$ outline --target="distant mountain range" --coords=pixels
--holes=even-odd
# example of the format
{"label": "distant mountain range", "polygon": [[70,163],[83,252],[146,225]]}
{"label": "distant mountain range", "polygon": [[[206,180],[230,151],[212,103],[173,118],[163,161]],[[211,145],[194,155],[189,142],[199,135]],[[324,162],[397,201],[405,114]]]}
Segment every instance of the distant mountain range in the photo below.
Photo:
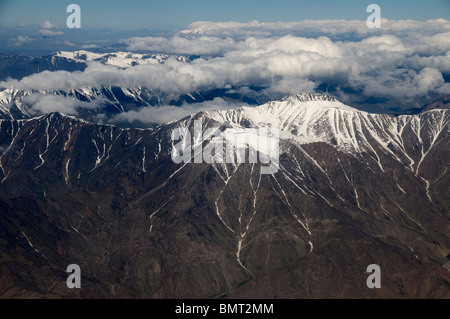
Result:
{"label": "distant mountain range", "polygon": [[[78,116],[86,120],[95,121],[98,115],[104,115],[107,119],[117,114],[146,107],[166,105],[180,106],[186,103],[198,103],[214,100],[217,96],[232,101],[256,105],[262,101],[251,93],[246,94],[229,91],[234,87],[216,89],[201,92],[197,91],[185,94],[163,93],[154,89],[140,86],[132,87],[117,87],[102,85],[98,87],[85,87],[77,89],[37,91],[33,90],[20,90],[12,88],[0,89],[0,118],[9,119],[21,119],[30,118],[37,115],[30,112],[30,104],[23,101],[24,97],[39,93],[45,95],[67,97],[80,102],[92,103],[93,107],[81,107]],[[0,81],[8,78],[19,79],[43,71],[84,71],[88,62],[96,62],[121,68],[126,68],[138,65],[147,64],[163,63],[171,57],[186,63],[198,57],[192,56],[174,56],[162,54],[139,54],[127,52],[101,53],[95,53],[87,51],[76,51],[72,52],[58,51],[51,55],[39,58],[33,58],[26,56],[5,55],[0,57]]]}
{"label": "distant mountain range", "polygon": [[[450,298],[450,199],[448,195],[450,146],[450,111],[437,105],[419,114],[396,116],[363,112],[342,103],[329,95],[299,94],[253,107],[203,112],[169,123],[146,129],[125,128],[97,124],[59,113],[51,113],[32,118],[21,112],[13,93],[13,98],[18,110],[2,113],[16,119],[0,119],[0,297],[93,298]],[[203,129],[216,128],[225,133],[231,130],[279,128],[279,171],[268,175],[261,174],[262,163],[227,164],[223,163],[174,163],[171,158],[173,143],[170,133],[179,126],[193,132],[196,120],[203,122]],[[71,92],[72,96],[87,98],[91,94],[119,94],[145,105],[142,92],[102,88],[98,91]],[[76,263],[82,268],[82,289],[72,291],[66,287],[66,266]],[[382,289],[368,289],[366,267],[371,264],[380,265],[382,272]],[[213,141],[205,138],[195,142],[205,147]]]}
{"label": "distant mountain range", "polygon": [[[230,85],[225,88],[217,88],[205,91],[197,91],[179,94],[169,93],[164,93],[159,90],[149,87],[136,86],[132,87],[116,87],[108,85],[100,85],[96,87],[88,86],[76,89],[56,90],[21,90],[11,87],[0,89],[0,118],[7,119],[24,119],[45,113],[38,114],[30,111],[31,104],[22,98],[38,93],[49,96],[58,96],[67,97],[75,101],[89,103],[89,105],[80,106],[77,116],[85,120],[96,122],[100,115],[107,123],[115,114],[148,107],[168,105],[178,106],[209,101],[219,98],[235,103],[240,103],[252,105],[260,105],[271,101],[273,97],[262,93],[263,87],[250,87],[244,90],[237,86]],[[0,81],[10,78],[19,80],[33,74],[45,71],[65,71],[72,72],[85,70],[88,62],[95,62],[124,69],[138,65],[164,63],[170,58],[174,58],[185,63],[189,63],[200,57],[196,56],[176,56],[164,54],[141,54],[129,52],[96,53],[82,50],[83,51],[59,51],[47,56],[36,58],[23,55],[0,55]],[[443,98],[424,103],[421,107],[399,108],[397,102],[380,99],[358,97],[354,99],[352,106],[358,109],[381,113],[390,113],[395,115],[406,114],[417,114],[433,105],[437,105],[441,108],[448,108],[450,100]],[[325,92],[336,90],[335,85],[322,83],[317,90]],[[143,124],[137,122],[138,126]],[[380,105],[385,106],[384,110]],[[357,91],[352,93],[357,95]]]}
{"label": "distant mountain range", "polygon": [[[82,50],[78,51],[58,51],[50,55],[36,58],[25,55],[14,55],[0,54],[0,81],[8,78],[21,79],[32,74],[44,71],[55,71],[62,70],[71,72],[76,71],[83,71],[86,67],[88,62],[99,62],[106,65],[110,65],[124,68],[144,64],[164,63],[172,55],[162,54],[140,54],[128,52],[98,53]],[[186,61],[191,57],[175,56],[179,61]]]}

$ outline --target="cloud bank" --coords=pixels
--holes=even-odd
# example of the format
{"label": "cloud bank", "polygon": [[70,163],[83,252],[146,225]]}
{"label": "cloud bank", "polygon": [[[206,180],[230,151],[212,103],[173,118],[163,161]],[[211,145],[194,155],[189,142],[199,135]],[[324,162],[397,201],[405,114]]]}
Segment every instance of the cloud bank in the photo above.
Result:
{"label": "cloud bank", "polygon": [[[0,87],[28,90],[63,90],[106,85],[124,87],[142,86],[168,94],[182,94],[232,86],[244,88],[264,87],[259,93],[274,99],[293,93],[310,92],[327,85],[335,88],[334,94],[345,100],[351,92],[356,92],[364,98],[380,98],[395,99],[404,105],[420,97],[450,95],[450,21],[440,19],[425,22],[411,21],[391,21],[383,20],[381,29],[369,29],[363,21],[304,21],[292,23],[260,23],[256,21],[245,23],[227,22],[223,23],[199,22],[192,24],[189,28],[170,37],[137,37],[121,40],[128,50],[163,53],[176,55],[161,64],[139,65],[123,69],[94,62],[90,63],[84,72],[43,72],[34,74],[19,81],[11,80],[0,83]],[[147,117],[158,118],[157,111],[146,110],[142,114],[138,112],[124,115],[122,119],[129,119]],[[175,58],[179,54],[198,56],[187,62]],[[216,100],[219,108],[222,101]],[[200,109],[205,105],[196,105]],[[157,121],[168,120],[161,118]]]}
{"label": "cloud bank", "polygon": [[44,30],[39,30],[39,32],[38,33],[44,36],[59,36],[64,35],[64,32],[60,31],[54,31],[46,29],[42,29]]}
{"label": "cloud bank", "polygon": [[137,111],[130,111],[116,115],[110,122],[114,123],[127,122],[131,123],[154,124],[162,124],[171,122],[199,112],[205,111],[237,108],[248,105],[244,103],[231,103],[226,101],[221,98],[215,98],[215,100],[192,104],[184,104],[180,107],[172,106],[165,106],[146,108],[141,109]]}
{"label": "cloud bank", "polygon": [[50,21],[46,21],[40,24],[41,28],[46,29],[51,29],[55,28],[55,24],[54,26]]}
{"label": "cloud bank", "polygon": [[89,103],[80,101],[76,99],[68,97],[55,95],[47,95],[40,93],[35,93],[23,97],[22,101],[27,107],[27,111],[33,115],[50,113],[53,112],[60,112],[71,115],[77,115],[80,108],[86,108],[90,109],[97,108],[98,106],[97,102],[93,103]]}
{"label": "cloud bank", "polygon": [[34,41],[35,40],[27,36],[18,36],[18,37],[10,39],[9,44],[14,46],[17,47],[22,46],[22,45],[30,43]]}

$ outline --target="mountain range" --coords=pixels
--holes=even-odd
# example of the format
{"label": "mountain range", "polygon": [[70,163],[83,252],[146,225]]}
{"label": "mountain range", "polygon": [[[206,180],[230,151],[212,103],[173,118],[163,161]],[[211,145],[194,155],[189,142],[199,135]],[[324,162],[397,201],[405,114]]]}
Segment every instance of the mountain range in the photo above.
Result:
{"label": "mountain range", "polygon": [[[432,107],[418,114],[397,116],[367,113],[346,105],[329,95],[313,94],[294,94],[281,100],[235,109],[200,112],[177,121],[144,129],[120,127],[95,123],[60,113],[11,117],[0,120],[0,297],[5,298],[422,298],[450,298],[450,199],[448,195],[450,144],[450,114],[448,108]],[[280,133],[278,171],[272,174],[261,174],[262,163],[174,163],[171,157],[173,150],[172,131],[181,127],[192,132],[200,119],[204,130],[214,127],[223,133],[247,129],[278,128]],[[82,289],[69,290],[66,286],[66,267],[71,264],[79,264],[82,275]],[[372,264],[380,265],[382,277],[380,289],[368,289],[366,267]],[[206,148],[213,140],[205,138],[196,142]]]}
{"label": "mountain range", "polygon": [[[130,111],[138,111],[149,107],[170,106],[180,107],[186,105],[213,101],[217,97],[234,104],[262,105],[278,98],[266,92],[267,87],[254,85],[228,85],[224,87],[211,88],[182,93],[164,92],[159,89],[140,85],[130,86],[116,86],[104,84],[74,88],[42,90],[18,88],[11,84],[0,87],[0,119],[25,119],[49,113],[34,109],[32,104],[43,97],[56,97],[65,98],[73,104],[77,104],[77,111],[72,114],[82,119],[92,122],[113,123],[122,127],[129,127],[130,123],[123,123],[115,119],[116,115]],[[187,65],[200,58],[207,60],[209,58],[191,55],[147,54],[120,51],[105,53],[97,53],[84,50],[70,52],[66,51],[58,51],[50,55],[39,57],[32,57],[24,55],[12,55],[0,54],[0,81],[5,81],[9,79],[20,80],[37,73],[47,71],[51,72],[60,71],[72,73],[85,71],[89,64],[96,63],[120,70],[129,69],[136,66],[142,66],[154,64],[164,64],[172,59]],[[450,102],[446,96],[425,98],[420,105],[399,106],[398,101],[380,98],[368,97],[362,97],[362,93],[343,84],[329,83],[320,83],[316,91],[323,94],[344,92],[353,108],[382,114],[387,113],[395,115],[416,114],[431,108],[447,108]],[[137,121],[132,126],[145,128],[150,124]],[[154,125],[161,123],[150,123]]]}

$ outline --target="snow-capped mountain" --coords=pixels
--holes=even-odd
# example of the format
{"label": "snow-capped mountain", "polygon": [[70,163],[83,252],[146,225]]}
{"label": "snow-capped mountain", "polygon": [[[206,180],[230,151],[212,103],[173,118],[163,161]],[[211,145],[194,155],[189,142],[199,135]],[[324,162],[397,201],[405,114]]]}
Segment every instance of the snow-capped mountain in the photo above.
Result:
{"label": "snow-capped mountain", "polygon": [[[382,114],[370,114],[351,108],[328,96],[301,94],[258,106],[238,109],[202,112],[171,123],[148,129],[127,129],[91,123],[57,113],[53,113],[30,119],[0,121],[0,208],[0,238],[11,248],[2,251],[2,260],[18,260],[13,263],[0,263],[4,280],[0,296],[69,296],[64,281],[58,280],[60,271],[76,260],[84,271],[83,292],[87,297],[181,297],[320,298],[353,297],[449,297],[450,263],[448,185],[450,110],[434,109],[417,115],[396,117]],[[171,156],[173,144],[171,133],[179,127],[192,132],[201,118],[204,130],[217,127],[220,131],[277,127],[280,131],[278,172],[266,175],[261,174],[262,163],[173,163]],[[383,270],[382,289],[366,289],[366,266],[375,263]],[[206,148],[213,140],[206,136],[195,144]]]}
{"label": "snow-capped mountain", "polygon": [[165,101],[160,93],[154,91],[146,88],[139,87],[125,88],[106,86],[99,87],[85,87],[78,89],[71,89],[64,91],[40,91],[9,89],[0,90],[0,118],[16,118],[18,119],[31,118],[37,115],[41,115],[43,111],[33,110],[33,101],[29,102],[25,100],[34,94],[40,96],[52,96],[68,98],[72,101],[79,103],[80,110],[78,114],[81,118],[89,119],[98,114],[104,114],[109,115],[124,112],[142,107],[149,107],[159,105]]}
{"label": "snow-capped mountain", "polygon": [[[59,102],[63,104],[68,102],[77,104],[77,108],[76,115],[84,120],[95,121],[98,115],[102,115],[106,118],[112,117],[118,113],[126,112],[142,108],[166,105],[180,106],[184,104],[197,103],[214,100],[217,96],[238,101],[242,99],[242,95],[236,96],[236,94],[227,94],[228,89],[215,90],[203,92],[194,92],[187,94],[170,94],[164,93],[144,87],[139,86],[133,87],[118,87],[101,85],[100,87],[84,87],[77,89],[70,89],[63,91],[58,90],[52,91],[19,90],[12,88],[7,88],[0,91],[0,119],[24,119],[45,114],[42,110],[35,108],[35,103],[44,97],[53,97],[68,98],[68,100],[63,100]],[[255,101],[244,97],[247,102],[255,103]]]}
{"label": "snow-capped mountain", "polygon": [[[100,116],[105,119],[112,117],[116,114],[141,108],[165,105],[171,105],[180,106],[184,104],[197,103],[214,100],[217,96],[228,100],[239,101],[252,104],[257,103],[253,98],[242,93],[230,93],[230,88],[220,88],[207,91],[196,91],[184,94],[164,93],[154,89],[140,86],[128,87],[122,87],[103,85],[96,87],[86,86],[75,89],[57,90],[20,90],[12,86],[0,88],[0,118],[7,119],[24,119],[48,113],[33,107],[43,96],[54,96],[68,98],[70,99],[60,103],[78,103],[76,115],[88,121],[93,121]],[[0,56],[0,81],[10,77],[19,80],[27,76],[44,71],[66,71],[71,72],[84,71],[88,64],[94,62],[121,68],[128,68],[139,65],[152,64],[164,64],[168,59],[172,58],[185,63],[190,63],[192,57],[179,55],[175,56],[164,54],[142,54],[127,52],[97,53],[82,50],[80,51],[59,51],[46,57],[34,58],[23,56],[12,57],[8,56]],[[2,58],[8,67],[2,68]],[[33,94],[37,98],[30,98]]]}
{"label": "snow-capped mountain", "polygon": [[121,68],[128,68],[137,65],[164,63],[171,57],[183,62],[187,62],[192,58],[188,56],[163,54],[143,54],[121,51],[105,53],[99,53],[83,50],[77,51],[58,51],[46,56],[34,58],[26,55],[4,55],[0,54],[0,81],[10,78],[19,80],[26,76],[44,71],[57,71],[59,70],[72,72],[75,71],[84,71],[88,62],[96,62]]}
{"label": "snow-capped mountain", "polygon": [[[419,115],[410,116],[406,115],[396,117],[382,114],[372,114],[355,109],[340,102],[331,96],[314,94],[296,94],[285,98],[281,101],[272,102],[256,107],[244,107],[239,109],[214,111],[205,112],[206,116],[219,122],[225,122],[234,126],[249,125],[253,127],[277,127],[281,132],[281,138],[295,142],[301,145],[306,144],[323,142],[334,146],[339,150],[352,154],[358,154],[367,153],[377,160],[379,168],[383,170],[377,150],[381,150],[382,156],[389,156],[399,162],[407,165],[411,170],[418,171],[423,160],[434,145],[449,134],[449,125],[448,110],[440,109],[434,109]],[[416,150],[420,151],[411,153],[406,150]]]}
{"label": "snow-capped mountain", "polygon": [[[128,68],[136,65],[164,63],[172,55],[164,54],[141,54],[121,51],[109,53],[96,53],[84,50],[80,50],[78,51],[59,51],[52,54],[53,61],[60,58],[81,63],[94,62],[99,62],[106,65],[110,65],[122,68]],[[187,58],[183,56],[176,56],[177,60],[186,62]]]}

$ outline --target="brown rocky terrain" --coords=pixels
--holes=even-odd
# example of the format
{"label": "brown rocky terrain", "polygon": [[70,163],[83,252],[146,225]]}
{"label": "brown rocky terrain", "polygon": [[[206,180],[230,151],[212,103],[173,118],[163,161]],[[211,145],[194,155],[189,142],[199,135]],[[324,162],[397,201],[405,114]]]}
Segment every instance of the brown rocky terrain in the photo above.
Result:
{"label": "brown rocky terrain", "polygon": [[[412,116],[374,115],[346,108],[333,99],[315,96],[293,96],[288,99],[249,109],[207,112],[152,129],[127,129],[89,123],[56,113],[29,120],[0,120],[0,297],[7,298],[450,298],[450,262],[449,132],[450,114],[448,110],[435,109]],[[193,131],[193,121],[201,117],[208,128],[217,125],[222,131],[232,128],[277,125],[281,132],[279,171],[270,175],[261,174],[261,164],[175,164],[171,158],[171,131],[181,125]],[[82,269],[82,289],[72,291],[66,287],[66,266],[77,263]],[[378,263],[382,272],[382,289],[368,289],[366,267]]]}

